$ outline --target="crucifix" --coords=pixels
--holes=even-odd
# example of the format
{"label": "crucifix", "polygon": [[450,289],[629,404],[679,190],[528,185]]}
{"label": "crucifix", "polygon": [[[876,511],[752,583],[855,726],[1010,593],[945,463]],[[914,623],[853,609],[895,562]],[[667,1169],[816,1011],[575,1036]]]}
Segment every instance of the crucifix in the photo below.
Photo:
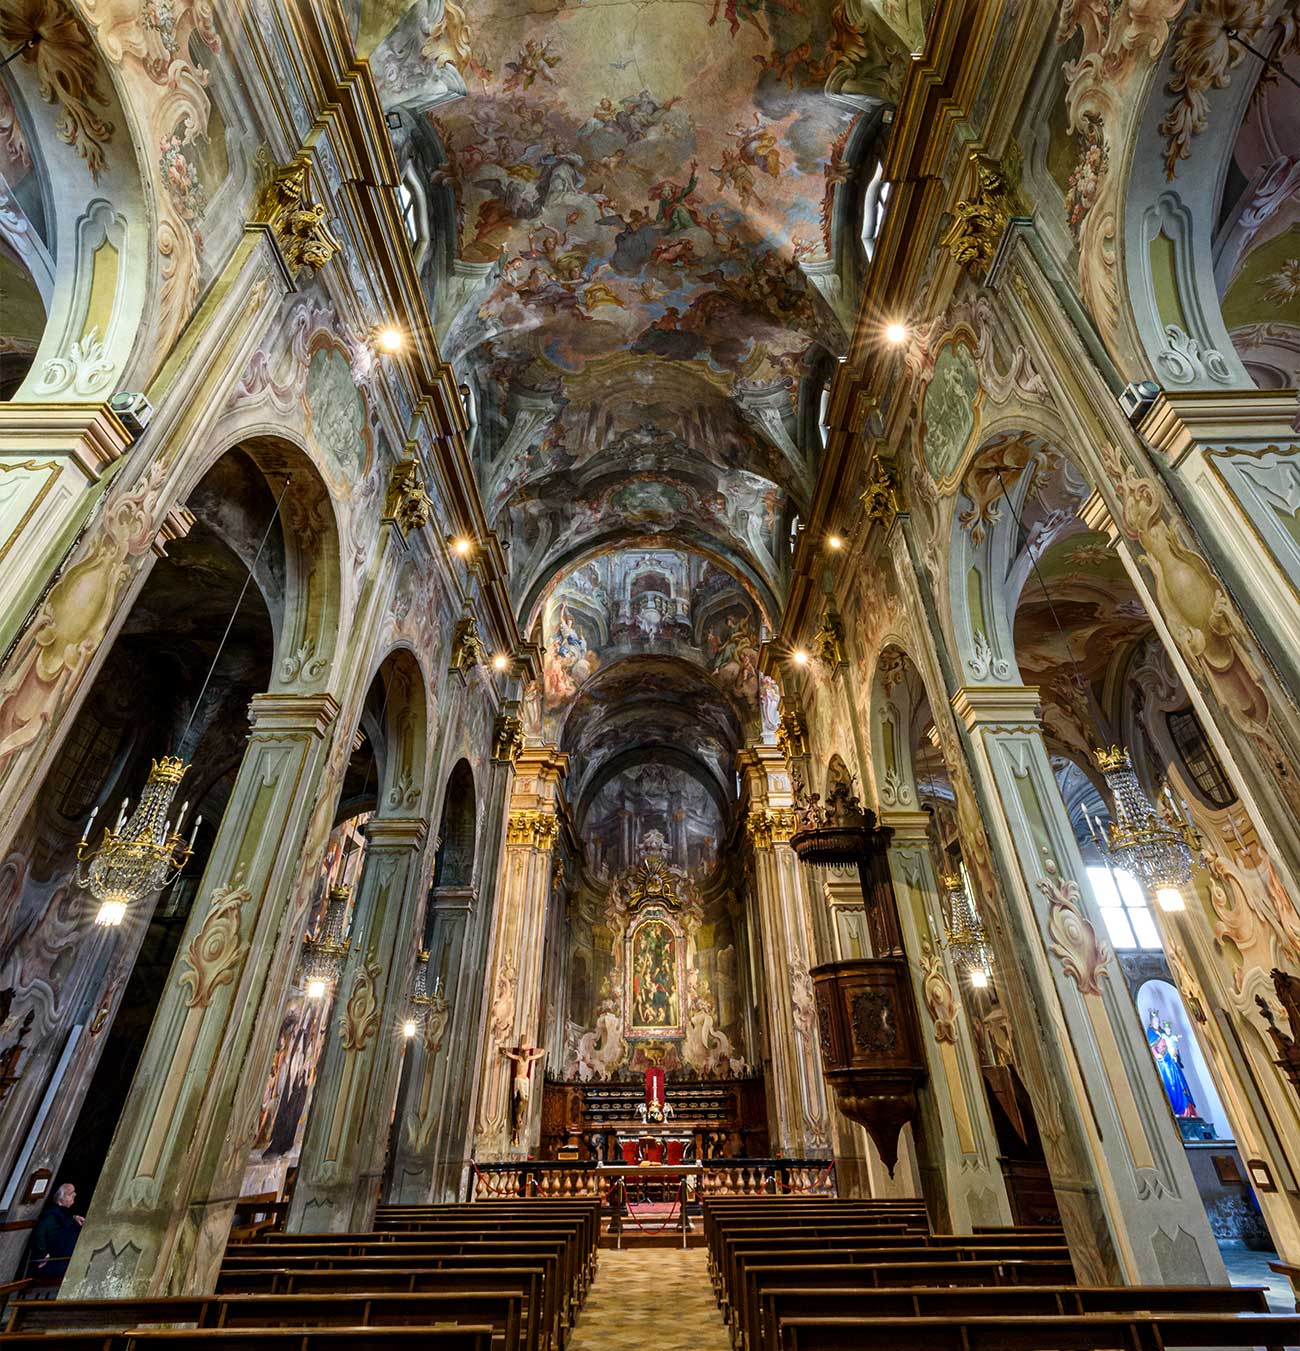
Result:
{"label": "crucifix", "polygon": [[514,1064],[511,1099],[512,1133],[512,1144],[518,1146],[525,1125],[530,1095],[530,1077],[533,1063],[546,1055],[545,1049],[520,1045],[509,1048],[501,1047],[501,1053]]}

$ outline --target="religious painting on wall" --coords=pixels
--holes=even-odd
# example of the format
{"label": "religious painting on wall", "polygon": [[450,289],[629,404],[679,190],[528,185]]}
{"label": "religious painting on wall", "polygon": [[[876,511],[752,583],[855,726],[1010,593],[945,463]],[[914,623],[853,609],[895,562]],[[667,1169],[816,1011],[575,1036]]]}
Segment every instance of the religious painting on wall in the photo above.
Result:
{"label": "religious painting on wall", "polygon": [[628,939],[627,1031],[630,1036],[666,1037],[682,1034],[681,993],[684,982],[681,973],[681,947],[678,934],[666,917],[652,912],[630,928]]}

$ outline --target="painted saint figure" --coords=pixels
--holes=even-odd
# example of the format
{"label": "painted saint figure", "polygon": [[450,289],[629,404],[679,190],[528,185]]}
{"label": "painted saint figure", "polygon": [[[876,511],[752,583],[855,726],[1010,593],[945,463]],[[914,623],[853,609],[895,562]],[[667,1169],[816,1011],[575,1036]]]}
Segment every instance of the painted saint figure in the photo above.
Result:
{"label": "painted saint figure", "polygon": [[1148,1041],[1161,1079],[1175,1116],[1182,1118],[1193,1118],[1199,1116],[1177,1049],[1178,1037],[1173,1033],[1168,1021],[1162,1024],[1159,1011],[1152,1008],[1147,1029]]}

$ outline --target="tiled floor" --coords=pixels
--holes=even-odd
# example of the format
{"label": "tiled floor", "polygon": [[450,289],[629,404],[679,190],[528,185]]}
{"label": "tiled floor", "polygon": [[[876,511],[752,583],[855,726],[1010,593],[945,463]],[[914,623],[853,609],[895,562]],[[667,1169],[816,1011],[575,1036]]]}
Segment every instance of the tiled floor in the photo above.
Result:
{"label": "tiled floor", "polygon": [[1222,1245],[1220,1249],[1228,1272],[1230,1282],[1234,1285],[1258,1285],[1267,1287],[1270,1307],[1274,1312],[1295,1312],[1295,1299],[1287,1278],[1271,1271],[1268,1264],[1278,1259],[1275,1253],[1262,1253],[1241,1247]]}
{"label": "tiled floor", "polygon": [[670,1249],[602,1250],[598,1273],[578,1321],[569,1351],[672,1351],[729,1351],[728,1340],[709,1279],[704,1249]]}

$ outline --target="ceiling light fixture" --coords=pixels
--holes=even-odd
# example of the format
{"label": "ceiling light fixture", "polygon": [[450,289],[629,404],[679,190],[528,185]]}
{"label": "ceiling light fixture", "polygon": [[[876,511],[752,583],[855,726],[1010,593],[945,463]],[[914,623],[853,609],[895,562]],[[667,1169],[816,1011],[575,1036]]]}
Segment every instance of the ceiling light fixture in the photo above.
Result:
{"label": "ceiling light fixture", "polygon": [[468,537],[460,536],[452,540],[452,548],[457,555],[463,558],[467,556],[472,550],[472,542]]}
{"label": "ceiling light fixture", "polygon": [[843,540],[839,535],[831,534],[827,540],[828,547],[832,550],[838,551],[843,547]]}
{"label": "ceiling light fixture", "polygon": [[903,344],[908,339],[908,330],[904,324],[897,322],[892,322],[885,327],[885,338],[888,343],[895,346]]}
{"label": "ceiling light fixture", "polygon": [[792,658],[796,665],[805,666],[808,661],[808,653],[802,649],[797,649],[792,653]]}
{"label": "ceiling light fixture", "polygon": [[505,671],[508,665],[508,658],[503,654],[497,653],[493,659],[493,666],[498,671]]}

